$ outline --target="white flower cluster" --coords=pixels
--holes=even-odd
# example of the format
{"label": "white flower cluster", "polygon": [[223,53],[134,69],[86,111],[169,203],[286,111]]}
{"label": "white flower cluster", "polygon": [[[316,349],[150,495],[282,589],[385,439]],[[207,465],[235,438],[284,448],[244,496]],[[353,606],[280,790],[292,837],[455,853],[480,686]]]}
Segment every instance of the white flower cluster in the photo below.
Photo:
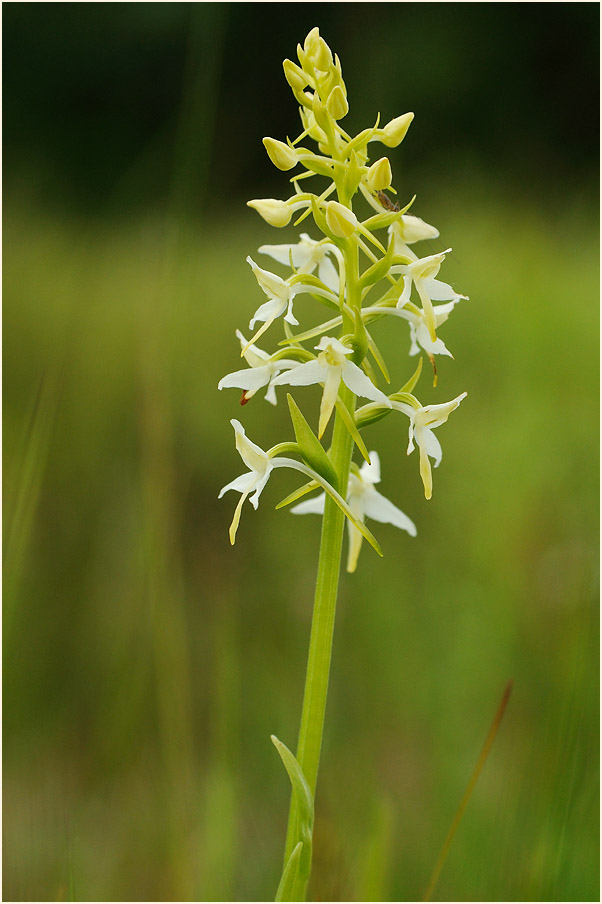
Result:
{"label": "white flower cluster", "polygon": [[[464,296],[436,277],[450,249],[419,258],[410,246],[439,236],[438,229],[407,212],[413,201],[401,209],[392,199],[392,171],[386,156],[369,163],[368,146],[373,141],[393,148],[402,141],[414,116],[411,112],[351,136],[339,125],[349,108],[339,60],[314,28],[298,49],[299,65],[286,59],[284,73],[298,103],[304,131],[293,141],[264,138],[264,145],[274,166],[286,172],[300,165],[303,169],[291,178],[294,191],[289,200],[261,199],[248,202],[271,226],[284,227],[297,214],[297,225],[310,216],[324,238],[317,240],[302,232],[297,243],[261,246],[258,251],[290,270],[285,278],[259,266],[250,256],[246,259],[266,300],[258,306],[249,322],[250,340],[237,331],[246,367],[227,374],[217,387],[243,389],[242,405],[265,387],[265,400],[276,405],[276,386],[322,386],[317,436],[289,396],[296,442],[281,443],[266,453],[248,439],[238,420],[232,420],[238,450],[249,471],[222,488],[241,493],[229,534],[234,542],[242,505],[248,497],[255,508],[273,467],[293,467],[311,480],[285,501],[290,502],[320,485],[326,493],[295,505],[293,513],[323,512],[327,493],[341,507],[349,521],[348,571],[354,571],[364,536],[377,545],[364,524],[367,518],[396,525],[413,536],[417,533],[412,521],[373,487],[381,479],[378,453],[367,452],[360,430],[394,410],[409,417],[409,455],[417,444],[426,499],[432,496],[431,461],[437,468],[443,454],[433,430],[444,423],[467,393],[443,404],[424,405],[412,394],[421,372],[421,363],[399,392],[387,394],[376,385],[375,364],[388,382],[387,367],[369,330],[386,316],[408,321],[411,357],[423,351],[431,361],[436,379],[435,355],[452,355],[436,332]],[[321,442],[334,411],[366,461],[361,468],[354,464],[335,467],[333,448],[327,450]],[[297,333],[300,294],[326,307],[331,314],[321,325]],[[284,338],[271,355],[255,344],[278,320],[284,328]],[[312,175],[327,180],[320,195],[302,190],[305,180]],[[371,209],[362,221],[354,211],[352,201],[356,196]],[[308,138],[318,143],[317,153],[300,144]],[[385,229],[385,245],[374,233]],[[357,397],[368,403],[356,410]]]}

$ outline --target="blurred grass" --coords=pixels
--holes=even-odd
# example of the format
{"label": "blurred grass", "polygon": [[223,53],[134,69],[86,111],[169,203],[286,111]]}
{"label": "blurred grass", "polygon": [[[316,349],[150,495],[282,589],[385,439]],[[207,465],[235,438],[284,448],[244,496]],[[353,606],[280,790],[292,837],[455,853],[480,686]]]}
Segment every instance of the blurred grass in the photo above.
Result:
{"label": "blurred grass", "polygon": [[[232,500],[216,501],[219,488],[240,472],[228,419],[241,415],[236,393],[215,390],[219,377],[239,366],[235,335],[260,301],[244,257],[275,234],[248,212],[203,231],[157,216],[134,222],[79,222],[13,201],[5,211],[4,282],[5,605],[4,688],[4,898],[15,900],[270,900],[278,883],[289,783],[268,738],[272,732],[294,747],[299,716],[318,541],[319,522],[270,510],[296,483],[276,474],[256,514],[247,506],[234,550],[227,541]],[[516,681],[508,713],[452,848],[436,896],[443,900],[593,900],[598,898],[597,501],[597,223],[587,198],[557,212],[487,187],[487,195],[458,184],[442,202],[414,211],[441,229],[441,249],[454,244],[444,277],[471,296],[446,325],[445,340],[457,359],[440,363],[437,390],[425,370],[416,393],[427,401],[444,401],[468,389],[468,399],[439,433],[445,453],[430,504],[422,497],[416,457],[405,458],[406,427],[391,416],[372,428],[365,441],[381,454],[384,492],[417,522],[417,540],[379,525],[385,561],[363,549],[358,573],[342,581],[325,743],[317,806],[314,898],[324,900],[414,900],[422,894],[508,677]],[[270,410],[257,399],[243,411],[248,435],[265,448],[291,434],[284,404]],[[402,324],[378,335],[397,384],[410,372]],[[315,411],[318,395],[310,389],[298,398],[305,410]]]}

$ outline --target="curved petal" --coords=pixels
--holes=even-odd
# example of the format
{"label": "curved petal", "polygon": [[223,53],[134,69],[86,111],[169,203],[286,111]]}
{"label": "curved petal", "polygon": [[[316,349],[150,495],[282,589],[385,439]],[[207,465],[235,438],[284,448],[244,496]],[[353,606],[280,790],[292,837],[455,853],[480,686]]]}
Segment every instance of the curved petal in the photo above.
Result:
{"label": "curved petal", "polygon": [[265,385],[269,383],[272,371],[270,365],[265,365],[260,367],[252,367],[233,372],[223,377],[218,384],[218,389],[229,388],[238,388],[255,391]]}
{"label": "curved petal", "polygon": [[422,281],[425,288],[431,300],[436,301],[443,301],[458,300],[466,297],[460,295],[449,285],[440,280],[433,278],[427,278]]}
{"label": "curved petal", "polygon": [[366,491],[364,500],[366,517],[369,517],[381,523],[388,523],[408,532],[412,536],[416,536],[417,531],[415,525],[410,518],[398,508],[394,504],[375,489],[370,489]]}
{"label": "curved petal", "polygon": [[434,466],[438,467],[442,458],[442,449],[439,441],[431,429],[424,427],[420,431],[420,441],[424,446],[428,455],[434,459]]}
{"label": "curved petal", "polygon": [[291,369],[285,373],[280,374],[272,381],[272,385],[310,385],[325,382],[328,368],[323,366],[319,361],[315,360],[300,364]]}
{"label": "curved petal", "polygon": [[256,322],[259,321],[266,322],[280,316],[286,308],[286,302],[278,299],[273,299],[262,304],[256,311],[249,324],[249,329],[253,330]]}
{"label": "curved petal", "polygon": [[330,258],[325,255],[319,263],[318,272],[320,280],[337,295],[339,291],[339,275],[336,268]]}
{"label": "curved petal", "polygon": [[357,365],[350,361],[346,361],[342,370],[342,379],[351,391],[355,394],[379,403],[387,407],[391,407],[391,403],[387,396],[379,390]]}
{"label": "curved petal", "polygon": [[325,502],[325,492],[317,496],[299,503],[291,508],[290,511],[295,514],[306,514],[310,513],[317,514],[323,514]]}
{"label": "curved petal", "polygon": [[256,475],[253,471],[249,473],[246,473],[236,478],[220,490],[218,497],[218,499],[222,498],[225,493],[230,490],[234,490],[240,493],[247,493],[252,492],[256,479]]}
{"label": "curved petal", "polygon": [[363,481],[374,485],[381,481],[380,466],[380,459],[378,453],[374,451],[369,452],[370,464],[365,461],[360,469],[360,476]]}

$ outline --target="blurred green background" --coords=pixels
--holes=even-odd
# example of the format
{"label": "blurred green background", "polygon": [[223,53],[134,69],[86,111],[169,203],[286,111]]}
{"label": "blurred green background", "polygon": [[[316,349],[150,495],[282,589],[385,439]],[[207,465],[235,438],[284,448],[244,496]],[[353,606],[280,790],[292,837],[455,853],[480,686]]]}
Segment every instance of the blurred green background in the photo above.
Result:
{"label": "blurred green background", "polygon": [[[592,3],[494,4],[4,3],[4,900],[270,900],[278,882],[288,802],[288,780],[268,737],[273,733],[294,748],[300,711],[320,522],[271,509],[296,483],[293,475],[275,474],[256,513],[247,505],[234,549],[226,536],[236,497],[216,501],[218,489],[242,471],[228,419],[241,416],[249,435],[264,448],[292,434],[284,404],[273,410],[258,398],[241,412],[236,391],[216,392],[219,377],[240,366],[234,328],[243,326],[262,299],[244,258],[262,243],[294,240],[292,227],[277,234],[243,204],[249,197],[287,197],[286,175],[273,172],[260,138],[298,133],[296,109],[280,65],[315,24],[341,59],[352,106],[345,128],[354,131],[412,108],[417,116],[403,145],[390,154],[401,199],[417,194],[414,210],[442,233],[422,254],[454,247],[441,275],[472,299],[459,306],[443,334],[456,359],[441,361],[437,389],[424,374],[416,392],[428,402],[446,401],[467,389],[469,398],[438,433],[445,451],[431,503],[422,496],[416,456],[405,458],[406,426],[391,417],[372,427],[365,440],[382,455],[382,491],[418,523],[418,539],[377,525],[385,559],[364,548],[357,574],[342,579],[317,812],[315,863],[310,894],[317,900],[417,900],[424,890],[507,680],[515,687],[502,727],[453,845],[435,897],[440,900],[598,900],[598,148],[599,5]],[[404,329],[377,333],[397,384],[410,373]],[[312,413],[320,396],[307,389],[297,398]]]}

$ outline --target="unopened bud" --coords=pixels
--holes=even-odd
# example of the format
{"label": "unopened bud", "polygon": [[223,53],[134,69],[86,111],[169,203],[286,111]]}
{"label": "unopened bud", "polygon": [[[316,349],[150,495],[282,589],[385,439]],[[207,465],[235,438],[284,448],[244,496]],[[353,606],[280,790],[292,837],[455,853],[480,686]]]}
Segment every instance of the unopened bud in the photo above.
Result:
{"label": "unopened bud", "polygon": [[395,147],[399,145],[405,136],[415,115],[411,112],[402,115],[392,120],[382,129],[378,130],[378,137],[381,142],[389,147]]}
{"label": "unopened bud", "polygon": [[349,109],[349,105],[344,92],[341,86],[337,85],[331,92],[328,98],[326,105],[327,110],[334,120],[339,120],[345,117]]}
{"label": "unopened bud", "polygon": [[332,53],[329,47],[322,37],[320,37],[317,46],[317,51],[315,52],[314,61],[316,68],[324,72],[328,72],[332,65]]}
{"label": "unopened bud", "polygon": [[308,84],[308,80],[302,69],[293,62],[291,60],[285,59],[283,63],[283,68],[286,80],[294,92],[301,92]]}
{"label": "unopened bud", "polygon": [[370,166],[366,174],[366,184],[369,190],[373,192],[389,188],[392,181],[392,173],[390,163],[387,157],[382,157]]}
{"label": "unopened bud", "polygon": [[279,170],[284,171],[292,169],[298,163],[298,158],[295,150],[285,143],[270,137],[264,137],[263,143],[272,162]]}
{"label": "unopened bud", "polygon": [[329,201],[326,207],[326,222],[328,227],[334,235],[343,238],[349,238],[355,231],[358,225],[358,221],[353,211],[336,201]]}
{"label": "unopened bud", "polygon": [[255,209],[266,222],[275,227],[284,227],[290,222],[293,212],[286,202],[275,199],[255,199],[247,202],[247,206]]}
{"label": "unopened bud", "polygon": [[314,27],[308,34],[305,39],[303,48],[306,54],[312,58],[316,56],[319,51],[319,46],[320,36],[318,27]]}

